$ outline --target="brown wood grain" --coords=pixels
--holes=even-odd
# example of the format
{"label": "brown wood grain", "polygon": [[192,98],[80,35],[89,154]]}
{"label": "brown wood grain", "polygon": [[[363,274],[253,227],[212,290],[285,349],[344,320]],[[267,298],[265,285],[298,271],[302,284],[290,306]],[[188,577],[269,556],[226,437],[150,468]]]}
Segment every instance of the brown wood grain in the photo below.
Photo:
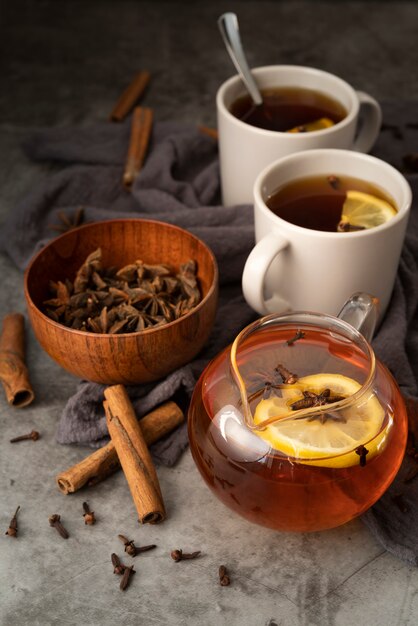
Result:
{"label": "brown wood grain", "polygon": [[110,121],[119,122],[125,118],[144,93],[150,80],[150,73],[147,71],[140,71],[135,76],[131,82],[123,92],[114,107],[110,115]]}
{"label": "brown wood grain", "polygon": [[[121,468],[118,457],[113,441],[108,443],[75,465],[60,473],[56,478],[57,485],[62,493],[67,494],[77,491],[84,486],[93,486]],[[170,432],[184,421],[184,414],[175,402],[168,401],[146,415],[140,421],[141,428],[146,444],[150,445]]]}
{"label": "brown wood grain", "polygon": [[[87,224],[64,234],[52,241],[35,256],[25,273],[24,287],[29,317],[37,339],[46,352],[61,366],[80,378],[107,384],[133,384],[158,380],[193,359],[206,343],[213,325],[217,305],[218,283],[218,273],[216,261],[212,252],[202,241],[184,229],[161,222],[137,219],[125,219]],[[102,249],[103,267],[121,267],[138,259],[150,264],[167,263],[175,269],[192,258],[197,261],[197,276],[202,295],[202,301],[186,315],[165,325],[135,333],[109,335],[83,332],[68,328],[48,318],[41,310],[42,303],[48,296],[49,281],[72,279],[87,255],[98,248]]]}
{"label": "brown wood grain", "polygon": [[138,521],[143,524],[148,523],[155,524],[163,521],[166,516],[165,508],[157,474],[148,449],[144,436],[125,388],[123,385],[116,385],[107,388],[104,392],[105,398],[104,406],[109,433],[113,442],[133,499],[138,515]]}
{"label": "brown wood grain", "polygon": [[152,109],[144,107],[135,107],[132,117],[130,140],[123,176],[123,185],[129,190],[139,173],[143,165],[148,148],[153,122],[153,113]]}
{"label": "brown wood grain", "polygon": [[31,403],[35,397],[33,389],[29,379],[29,373],[25,361],[25,337],[24,318],[22,314],[16,312],[8,314],[4,317],[0,337],[0,379],[4,387],[8,403],[17,408],[21,408]]}

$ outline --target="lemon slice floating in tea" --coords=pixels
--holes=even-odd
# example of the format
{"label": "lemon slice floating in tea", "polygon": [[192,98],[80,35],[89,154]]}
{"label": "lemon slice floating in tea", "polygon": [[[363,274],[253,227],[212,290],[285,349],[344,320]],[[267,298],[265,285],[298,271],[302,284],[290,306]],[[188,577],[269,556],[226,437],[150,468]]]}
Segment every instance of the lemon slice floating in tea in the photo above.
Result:
{"label": "lemon slice floating in tea", "polygon": [[396,215],[396,210],[390,203],[385,200],[374,195],[354,190],[348,190],[346,196],[342,209],[341,220],[338,229],[340,231],[345,231],[347,226],[363,229],[368,229],[383,224]]}
{"label": "lemon slice floating in tea", "polygon": [[286,131],[290,133],[297,133],[310,132],[324,129],[330,127],[334,125],[334,123],[331,119],[326,117],[322,117],[317,120],[300,125],[292,128]]}
{"label": "lemon slice floating in tea", "polygon": [[371,392],[358,400],[355,406],[350,406],[333,413],[332,403],[317,408],[317,417],[325,413],[325,420],[304,418],[300,419],[279,419],[292,416],[290,404],[303,398],[303,391],[318,394],[329,388],[332,396],[351,396],[361,388],[360,384],[353,379],[337,374],[317,374],[301,378],[296,384],[283,390],[283,397],[274,397],[260,401],[255,410],[254,421],[257,425],[272,417],[280,418],[262,431],[257,431],[258,435],[269,442],[271,446],[287,456],[297,459],[300,463],[328,467],[341,468],[359,464],[359,456],[355,451],[358,446],[367,444],[367,460],[370,460],[383,444],[392,423],[382,430],[385,412],[375,395]]}

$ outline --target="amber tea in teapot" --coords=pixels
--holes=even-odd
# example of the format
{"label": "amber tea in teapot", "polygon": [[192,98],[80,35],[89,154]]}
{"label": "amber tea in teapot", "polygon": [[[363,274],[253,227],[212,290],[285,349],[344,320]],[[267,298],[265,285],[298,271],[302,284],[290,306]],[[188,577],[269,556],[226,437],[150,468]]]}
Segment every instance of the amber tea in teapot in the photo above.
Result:
{"label": "amber tea in teapot", "polygon": [[195,390],[189,416],[189,434],[193,457],[204,479],[216,495],[228,506],[249,520],[278,530],[311,531],[335,527],[361,514],[375,502],[391,483],[400,465],[406,445],[407,425],[404,404],[395,382],[385,367],[377,361],[367,341],[353,327],[337,318],[309,313],[265,317],[243,331],[234,343],[211,362],[201,377]]}

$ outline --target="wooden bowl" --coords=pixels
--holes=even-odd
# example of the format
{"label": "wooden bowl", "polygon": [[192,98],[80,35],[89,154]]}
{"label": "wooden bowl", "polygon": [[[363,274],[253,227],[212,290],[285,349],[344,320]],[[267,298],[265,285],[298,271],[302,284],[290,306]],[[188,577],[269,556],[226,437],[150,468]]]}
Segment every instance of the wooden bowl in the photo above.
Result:
{"label": "wooden bowl", "polygon": [[[36,336],[43,349],[62,367],[78,377],[92,381],[107,384],[135,384],[157,380],[192,360],[206,343],[213,325],[217,306],[218,286],[218,272],[216,260],[210,249],[199,239],[184,229],[157,221],[138,219],[121,219],[88,224],[68,232],[52,241],[34,257],[25,273],[24,286],[29,317]],[[68,277],[72,282],[77,271],[88,255],[99,247],[102,251],[103,268],[113,266],[120,268],[139,259],[150,264],[165,263],[177,270],[181,264],[193,258],[197,263],[197,275],[202,297],[200,303],[186,315],[165,325],[134,333],[118,334],[99,334],[75,330],[54,321],[45,315],[41,309],[43,302],[50,297],[49,281],[63,281]]]}

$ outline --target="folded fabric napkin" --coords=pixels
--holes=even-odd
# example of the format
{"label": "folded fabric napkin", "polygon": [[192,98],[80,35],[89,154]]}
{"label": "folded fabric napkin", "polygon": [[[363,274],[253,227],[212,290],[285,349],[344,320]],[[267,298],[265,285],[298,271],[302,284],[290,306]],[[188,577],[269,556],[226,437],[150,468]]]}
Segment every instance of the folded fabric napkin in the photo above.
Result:
{"label": "folded fabric napkin", "polygon": [[[220,272],[220,292],[217,316],[209,345],[194,362],[173,373],[161,382],[129,388],[129,393],[139,418],[158,405],[174,396],[177,400],[191,395],[195,383],[204,366],[216,353],[233,340],[238,331],[256,316],[243,299],[239,286],[243,265],[254,243],[252,206],[224,207],[219,205],[220,191],[216,142],[192,125],[166,122],[155,124],[146,163],[131,191],[127,192],[121,184],[123,168],[129,139],[129,124],[98,124],[90,128],[57,128],[33,133],[24,144],[24,149],[31,160],[59,162],[66,166],[60,172],[50,176],[27,196],[8,219],[0,236],[0,247],[6,250],[19,267],[24,268],[34,253],[55,235],[53,227],[61,222],[59,216],[62,211],[71,219],[80,205],[84,207],[84,221],[89,222],[118,217],[152,218],[184,227],[208,243],[216,256]],[[58,443],[82,443],[97,447],[105,444],[108,434],[102,406],[104,386],[82,381],[76,393],[68,402],[58,425],[57,438]],[[154,459],[167,465],[173,465],[187,444],[187,429],[185,425],[151,447]]]}
{"label": "folded fabric napkin", "polygon": [[[62,165],[61,171],[47,176],[11,213],[0,235],[0,249],[8,253],[20,268],[24,268],[33,254],[54,235],[51,225],[58,223],[60,210],[70,218],[82,204],[86,222],[119,217],[145,217],[165,221],[186,228],[205,241],[215,253],[220,269],[220,299],[216,322],[207,348],[191,363],[156,383],[129,388],[129,393],[139,418],[162,402],[174,396],[180,403],[190,396],[195,383],[205,364],[233,339],[238,332],[257,316],[243,301],[240,284],[243,265],[254,243],[253,214],[251,205],[225,207],[220,205],[219,178],[216,143],[189,124],[167,122],[155,124],[149,153],[144,167],[129,193],[121,186],[122,169],[127,149],[129,134],[129,124],[99,124],[89,128],[57,128],[33,133],[24,146],[27,156],[36,161],[55,161]],[[406,397],[418,399],[418,327],[417,322],[418,284],[418,207],[415,201],[391,303],[373,341],[376,354],[392,371]],[[406,560],[416,563],[418,556],[418,540],[415,529],[418,519],[418,478],[404,486],[402,477],[412,461],[408,456],[390,491],[362,518],[386,548]],[[106,442],[107,431],[102,409],[103,386],[83,381],[79,384],[76,394],[68,401],[58,426],[57,439],[60,443],[81,443],[99,446]],[[416,149],[418,137],[415,103],[389,103],[383,107],[385,125],[373,152],[401,169],[403,155]],[[184,426],[153,446],[154,458],[169,466],[176,461],[187,443],[186,427]],[[407,514],[402,514],[390,494],[401,491],[411,505]],[[418,177],[412,174],[409,178],[414,193],[418,194]]]}

